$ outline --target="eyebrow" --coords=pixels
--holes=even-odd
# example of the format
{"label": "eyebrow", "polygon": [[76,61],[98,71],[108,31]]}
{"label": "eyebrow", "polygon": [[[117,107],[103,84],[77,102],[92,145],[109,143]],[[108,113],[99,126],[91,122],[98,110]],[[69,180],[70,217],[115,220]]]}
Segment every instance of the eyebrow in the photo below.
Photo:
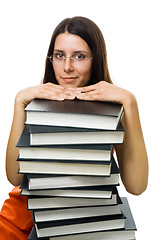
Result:
{"label": "eyebrow", "polygon": [[[73,51],[74,54],[81,53],[90,54],[84,50],[76,50],[78,51]],[[55,52],[65,53],[65,51],[58,49],[54,49],[54,53]]]}

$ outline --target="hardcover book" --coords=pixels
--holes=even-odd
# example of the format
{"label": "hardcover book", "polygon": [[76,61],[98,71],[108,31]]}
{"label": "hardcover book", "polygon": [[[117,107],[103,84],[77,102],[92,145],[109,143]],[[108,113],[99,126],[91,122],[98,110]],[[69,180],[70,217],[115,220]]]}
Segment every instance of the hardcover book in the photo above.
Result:
{"label": "hardcover book", "polygon": [[19,149],[19,158],[23,158],[30,159],[28,158],[35,159],[53,159],[76,160],[89,160],[94,161],[99,160],[104,161],[109,160],[110,162],[112,152],[113,150],[113,146],[108,144],[92,144],[64,145],[52,145],[34,146],[34,147],[29,145],[26,141],[26,140],[23,135],[21,139],[21,136],[17,144],[17,146]]}
{"label": "hardcover book", "polygon": [[21,194],[21,195],[28,196],[46,196],[65,197],[70,197],[89,198],[111,198],[112,194],[112,190],[113,191],[115,187],[107,186],[101,185],[103,186],[97,186],[83,187],[71,188],[67,188],[43,190],[32,190],[22,189]]}
{"label": "hardcover book", "polygon": [[[47,240],[80,240],[84,239],[89,240],[111,240],[109,239],[116,240],[135,240],[135,235],[136,227],[131,210],[129,206],[128,201],[126,197],[122,197],[121,199],[123,203],[121,206],[122,210],[124,213],[126,218],[125,222],[124,227],[123,229],[112,230],[102,231],[97,231],[86,233],[82,233],[69,235],[59,236],[50,237],[42,238],[40,239]],[[38,239],[37,237],[37,233],[35,227],[33,227],[32,231],[29,237],[29,240],[34,240]]]}
{"label": "hardcover book", "polygon": [[25,108],[27,115],[26,124],[47,125],[54,126],[73,127],[103,129],[111,129],[116,130],[116,129],[121,118],[123,113],[123,106],[120,104],[105,102],[85,101],[79,100],[69,101],[71,100],[57,101],[45,100],[35,99]]}
{"label": "hardcover book", "polygon": [[67,175],[39,174],[34,174],[28,173],[30,174],[25,174],[22,181],[23,187],[23,188],[31,190],[50,189],[64,188],[75,187],[94,186],[107,185],[109,186],[114,185],[118,185],[119,183],[119,169],[116,162],[114,158],[113,158],[111,166],[111,175],[106,177],[102,176],[79,176],[72,173],[72,175]]}
{"label": "hardcover book", "polygon": [[110,163],[102,161],[86,161],[62,160],[58,160],[38,159],[26,159],[18,158],[17,160],[19,163],[19,173],[31,173],[52,174],[66,174],[70,175],[74,173],[76,175],[82,175],[101,176],[109,176],[111,171],[111,161]]}
{"label": "hardcover book", "polygon": [[36,210],[32,212],[34,222],[44,222],[56,220],[71,219],[88,217],[110,215],[116,215],[121,214],[121,204],[116,204],[118,205],[108,206],[89,207],[70,208],[66,209],[58,209],[40,210]]}
{"label": "hardcover book", "polygon": [[40,197],[30,196],[26,197],[28,198],[28,209],[31,210],[38,209],[63,208],[79,207],[90,206],[96,206],[105,205],[103,206],[110,205],[114,205],[119,203],[120,204],[121,202],[117,191],[114,191],[111,198],[109,199],[104,199],[96,198],[98,199],[92,198],[80,198],[62,197],[53,197],[45,196],[47,197],[42,196]]}
{"label": "hardcover book", "polygon": [[120,144],[123,142],[124,130],[123,126],[122,125],[120,121],[116,130],[102,130],[83,128],[60,127],[54,126],[30,125],[26,125],[23,134],[27,138],[28,136],[30,144],[31,145],[51,145],[56,144],[54,145],[77,144]]}
{"label": "hardcover book", "polygon": [[122,212],[122,214],[114,215],[115,216],[110,215],[93,217],[84,218],[71,220],[64,220],[51,222],[35,223],[36,230],[37,234],[38,237],[55,236],[59,236],[63,235],[79,233],[100,231],[114,229],[120,229],[124,228],[125,222],[125,216]]}

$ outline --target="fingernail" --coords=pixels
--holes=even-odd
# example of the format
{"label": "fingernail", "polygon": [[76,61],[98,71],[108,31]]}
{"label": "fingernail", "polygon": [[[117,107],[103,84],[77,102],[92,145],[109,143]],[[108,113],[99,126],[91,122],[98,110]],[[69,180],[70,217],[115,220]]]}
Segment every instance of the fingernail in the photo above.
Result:
{"label": "fingernail", "polygon": [[72,99],[76,98],[75,97],[75,95],[70,95],[68,96],[67,97],[67,98]]}
{"label": "fingernail", "polygon": [[59,98],[56,100],[62,101],[66,98]]}

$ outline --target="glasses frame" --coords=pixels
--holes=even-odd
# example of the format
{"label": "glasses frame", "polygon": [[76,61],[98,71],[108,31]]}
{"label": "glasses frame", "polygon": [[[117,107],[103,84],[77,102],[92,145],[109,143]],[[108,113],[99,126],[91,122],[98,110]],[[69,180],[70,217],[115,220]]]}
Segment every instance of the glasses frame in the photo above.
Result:
{"label": "glasses frame", "polygon": [[[74,59],[72,55],[72,57],[68,56],[63,56],[63,58],[61,59],[56,59],[59,60],[60,64],[61,62],[64,63],[68,57],[72,63],[74,63]],[[54,53],[53,55],[47,56],[47,60],[48,58],[53,65],[53,58],[55,55]],[[83,60],[91,60],[94,58],[90,57],[87,57],[83,58]],[[81,60],[78,60],[79,63]]]}

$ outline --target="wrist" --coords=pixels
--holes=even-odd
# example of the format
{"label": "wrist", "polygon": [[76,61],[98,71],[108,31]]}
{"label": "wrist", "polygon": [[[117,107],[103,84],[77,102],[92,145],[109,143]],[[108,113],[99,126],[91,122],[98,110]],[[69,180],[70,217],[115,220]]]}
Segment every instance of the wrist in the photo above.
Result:
{"label": "wrist", "polygon": [[23,102],[22,98],[21,98],[19,93],[18,93],[15,98],[14,107],[14,114],[13,121],[15,120],[18,124],[19,120],[24,124],[26,116],[25,113],[25,107],[26,107],[24,103]]}
{"label": "wrist", "polygon": [[137,107],[137,102],[135,96],[130,92],[126,91],[126,94],[123,95],[123,101],[122,102],[124,110],[125,111],[128,109],[132,109],[133,107]]}
{"label": "wrist", "polygon": [[21,92],[18,92],[15,98],[15,107],[22,108],[24,110],[28,104],[25,99],[25,97],[24,99],[25,93],[23,91],[19,91]]}

